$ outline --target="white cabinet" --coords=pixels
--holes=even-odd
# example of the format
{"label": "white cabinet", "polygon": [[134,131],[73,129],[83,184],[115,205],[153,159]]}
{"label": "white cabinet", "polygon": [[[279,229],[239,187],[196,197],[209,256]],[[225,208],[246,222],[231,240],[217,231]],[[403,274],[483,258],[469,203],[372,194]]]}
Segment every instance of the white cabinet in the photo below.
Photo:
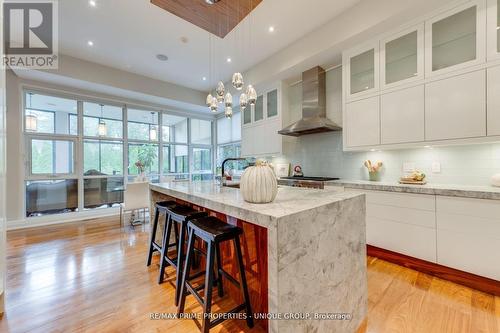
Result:
{"label": "white cabinet", "polygon": [[425,100],[426,104],[425,109],[425,132],[426,140],[438,140],[479,137],[486,135],[486,74],[485,70],[481,70],[433,82],[426,85]]}
{"label": "white cabinet", "polygon": [[488,7],[487,12],[487,45],[488,55],[487,53],[488,60],[495,60],[500,59],[500,0],[488,0],[487,7]]}
{"label": "white cabinet", "polygon": [[380,100],[378,96],[355,101],[347,104],[346,105],[344,116],[344,136],[345,142],[348,147],[354,147],[376,145],[380,144]]}
{"label": "white cabinet", "polygon": [[422,24],[400,32],[399,33],[381,41],[380,46],[380,82],[381,88],[389,88],[396,85],[408,83],[423,79],[424,75],[424,25]]}
{"label": "white cabinet", "polygon": [[488,136],[500,135],[500,66],[495,67],[487,68],[487,84],[488,88],[487,101],[487,132]]}
{"label": "white cabinet", "polygon": [[486,21],[485,0],[476,0],[454,8],[436,16],[426,22],[426,75],[430,76],[448,73],[452,71],[481,63],[485,61],[486,36]]}
{"label": "white cabinet", "polygon": [[344,79],[347,94],[345,98],[349,99],[357,97],[361,97],[367,94],[378,91],[379,87],[379,48],[378,42],[349,51],[349,52],[344,55],[344,61],[343,65],[346,70],[346,75]]}
{"label": "white cabinet", "polygon": [[435,212],[435,198],[431,195],[421,195],[375,191],[362,191],[366,193],[367,235],[367,242],[368,244],[428,261],[436,262]]}
{"label": "white cabinet", "polygon": [[438,196],[436,202],[437,220],[437,262],[442,265],[498,280],[500,280],[500,201]]}
{"label": "white cabinet", "polygon": [[381,96],[381,144],[389,144],[409,142],[419,142],[424,141],[424,118],[425,114],[424,95],[424,85],[414,87],[393,92]]}
{"label": "white cabinet", "polygon": [[284,127],[283,122],[287,119],[282,116],[282,110],[286,109],[287,101],[287,91],[284,84],[280,82],[258,92],[259,94],[254,108],[249,106],[243,111],[242,122],[242,142],[241,155],[244,157],[257,157],[262,156],[267,157],[282,154],[284,137],[277,132]]}

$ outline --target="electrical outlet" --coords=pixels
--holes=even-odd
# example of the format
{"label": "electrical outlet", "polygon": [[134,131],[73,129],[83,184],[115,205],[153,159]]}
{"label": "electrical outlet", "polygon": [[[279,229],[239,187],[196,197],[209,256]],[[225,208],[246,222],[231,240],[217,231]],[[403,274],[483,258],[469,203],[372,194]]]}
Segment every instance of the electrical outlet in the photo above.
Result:
{"label": "electrical outlet", "polygon": [[412,162],[404,162],[403,165],[403,172],[410,173],[414,171],[415,169],[415,164]]}
{"label": "electrical outlet", "polygon": [[433,162],[432,165],[432,172],[435,173],[440,173],[441,171],[441,166],[440,162]]}

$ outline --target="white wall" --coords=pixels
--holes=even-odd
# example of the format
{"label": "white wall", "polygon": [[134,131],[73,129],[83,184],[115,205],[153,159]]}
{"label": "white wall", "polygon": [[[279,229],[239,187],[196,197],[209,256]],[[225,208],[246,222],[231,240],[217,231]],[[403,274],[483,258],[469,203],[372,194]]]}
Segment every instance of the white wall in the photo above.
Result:
{"label": "white wall", "polygon": [[[6,277],[6,214],[5,209],[6,199],[6,189],[5,185],[6,173],[6,153],[5,149],[6,141],[6,134],[5,130],[6,126],[5,114],[6,110],[5,103],[6,89],[6,76],[5,70],[3,67],[0,71],[0,313],[4,313],[4,296]],[[0,54],[3,54],[3,34],[0,38]],[[0,20],[0,26],[3,26],[3,16]]]}

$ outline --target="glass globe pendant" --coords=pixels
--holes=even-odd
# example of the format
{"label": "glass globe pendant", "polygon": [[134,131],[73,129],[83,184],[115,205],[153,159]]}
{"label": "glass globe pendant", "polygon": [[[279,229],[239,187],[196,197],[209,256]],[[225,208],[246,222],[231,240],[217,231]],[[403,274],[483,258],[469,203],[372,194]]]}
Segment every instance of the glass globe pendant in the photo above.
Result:
{"label": "glass globe pendant", "polygon": [[226,118],[231,118],[233,114],[232,107],[227,107],[225,108],[225,112],[224,114]]}
{"label": "glass globe pendant", "polygon": [[209,93],[206,99],[206,104],[209,108],[210,107],[212,102],[213,96]]}
{"label": "glass globe pendant", "polygon": [[224,85],[222,81],[219,81],[219,82],[216,89],[216,96],[217,100],[219,103],[223,103],[224,101],[225,89]]}
{"label": "glass globe pendant", "polygon": [[257,94],[255,89],[254,89],[252,85],[248,85],[246,93],[248,100],[248,104],[253,105],[255,105],[257,97]]}
{"label": "glass globe pendant", "polygon": [[247,107],[248,103],[248,99],[246,94],[244,93],[243,92],[240,96],[240,97],[239,101],[241,110],[243,110]]}
{"label": "glass globe pendant", "polygon": [[232,107],[232,95],[228,92],[225,96],[225,106],[228,107]]}
{"label": "glass globe pendant", "polygon": [[217,99],[216,97],[212,97],[212,102],[211,100],[210,106],[211,112],[216,113],[218,109]]}
{"label": "glass globe pendant", "polygon": [[232,84],[234,88],[241,91],[244,85],[243,77],[241,73],[237,72],[238,73],[234,73],[232,77]]}

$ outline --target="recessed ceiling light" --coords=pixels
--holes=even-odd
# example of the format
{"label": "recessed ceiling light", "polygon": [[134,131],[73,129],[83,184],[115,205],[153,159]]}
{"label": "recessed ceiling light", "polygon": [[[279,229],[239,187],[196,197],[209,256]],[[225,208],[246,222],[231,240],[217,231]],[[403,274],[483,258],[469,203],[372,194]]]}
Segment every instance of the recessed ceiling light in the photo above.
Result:
{"label": "recessed ceiling light", "polygon": [[96,1],[94,0],[89,0],[89,5],[92,7],[96,7]]}
{"label": "recessed ceiling light", "polygon": [[268,29],[269,32],[271,33],[275,31],[275,30],[274,26],[270,26]]}
{"label": "recessed ceiling light", "polygon": [[166,55],[162,54],[157,54],[156,57],[158,60],[163,61],[167,61],[168,59],[168,57]]}
{"label": "recessed ceiling light", "polygon": [[371,152],[375,152],[377,150],[375,149],[370,149]]}
{"label": "recessed ceiling light", "polygon": [[90,40],[87,42],[88,46],[93,46],[94,45],[93,41]]}
{"label": "recessed ceiling light", "polygon": [[225,60],[229,63],[231,63],[232,59],[229,57]]}
{"label": "recessed ceiling light", "polygon": [[205,81],[208,79],[205,77],[203,77],[202,80]]}

